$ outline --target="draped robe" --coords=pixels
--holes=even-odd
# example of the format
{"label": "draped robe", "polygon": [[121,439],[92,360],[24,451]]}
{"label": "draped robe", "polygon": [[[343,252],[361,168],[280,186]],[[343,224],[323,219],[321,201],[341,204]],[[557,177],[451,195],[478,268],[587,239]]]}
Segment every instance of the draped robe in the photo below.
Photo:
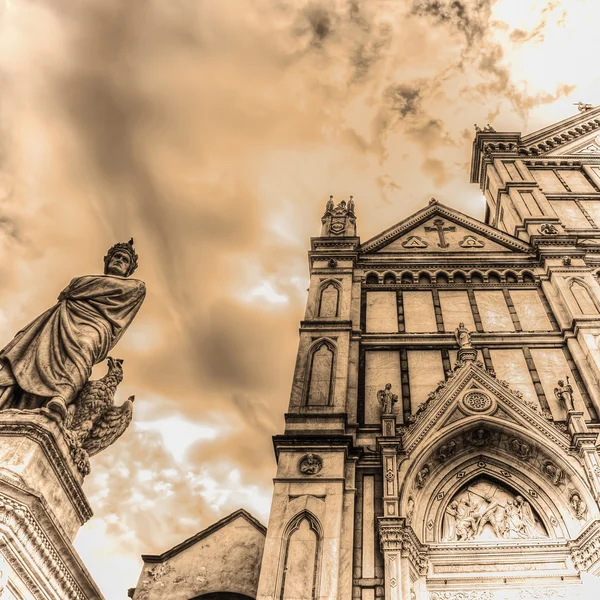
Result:
{"label": "draped robe", "polygon": [[[12,341],[0,351],[0,393],[4,387],[16,384],[29,398],[26,408],[40,407],[53,397],[62,397],[67,404],[72,402],[91,375],[93,365],[105,359],[109,352],[119,340],[136,315],[145,297],[145,285],[142,281],[111,275],[88,275],[76,278],[61,292],[58,303],[43,313],[18,333]],[[0,408],[24,408],[16,394],[9,405]]]}

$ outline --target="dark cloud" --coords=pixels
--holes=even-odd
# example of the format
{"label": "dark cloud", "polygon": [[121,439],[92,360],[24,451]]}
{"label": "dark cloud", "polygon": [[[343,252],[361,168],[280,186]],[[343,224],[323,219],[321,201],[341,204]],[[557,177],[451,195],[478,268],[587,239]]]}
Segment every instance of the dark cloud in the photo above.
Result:
{"label": "dark cloud", "polygon": [[436,25],[446,25],[464,34],[467,40],[471,42],[483,36],[488,26],[493,0],[467,0],[463,2],[459,0],[414,0],[411,11],[413,15],[421,17],[432,17]]}
{"label": "dark cloud", "polygon": [[388,101],[390,110],[397,113],[403,118],[408,116],[417,114],[421,107],[421,87],[417,85],[412,85],[403,83],[399,83],[388,87],[385,92],[385,96]]}

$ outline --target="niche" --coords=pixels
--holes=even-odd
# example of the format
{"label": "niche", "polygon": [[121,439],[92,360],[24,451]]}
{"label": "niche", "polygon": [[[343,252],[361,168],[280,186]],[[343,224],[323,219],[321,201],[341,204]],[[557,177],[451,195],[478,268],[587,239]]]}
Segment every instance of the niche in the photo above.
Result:
{"label": "niche", "polygon": [[332,282],[330,282],[324,286],[321,291],[319,303],[319,317],[337,317],[339,309],[339,289],[337,285]]}
{"label": "niche", "polygon": [[326,341],[322,341],[313,347],[309,359],[309,382],[307,396],[307,405],[312,406],[325,406],[329,405],[332,397],[334,358],[334,350],[331,344]]}

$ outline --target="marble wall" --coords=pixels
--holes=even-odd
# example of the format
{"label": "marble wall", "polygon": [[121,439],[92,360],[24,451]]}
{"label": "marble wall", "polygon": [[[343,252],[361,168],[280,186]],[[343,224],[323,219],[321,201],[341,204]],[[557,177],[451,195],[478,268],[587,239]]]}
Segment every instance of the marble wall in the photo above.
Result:
{"label": "marble wall", "polygon": [[367,292],[366,297],[366,332],[389,333],[394,333],[398,331],[397,293],[392,291],[384,291],[380,292]]}

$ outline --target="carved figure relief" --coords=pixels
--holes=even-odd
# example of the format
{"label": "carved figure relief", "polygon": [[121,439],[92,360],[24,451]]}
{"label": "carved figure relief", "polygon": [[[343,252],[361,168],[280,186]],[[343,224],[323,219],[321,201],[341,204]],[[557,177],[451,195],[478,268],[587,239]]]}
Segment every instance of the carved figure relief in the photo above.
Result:
{"label": "carved figure relief", "polygon": [[428,478],[431,473],[431,468],[429,464],[425,464],[423,468],[419,471],[415,477],[415,484],[418,489],[423,488]]}
{"label": "carved figure relief", "polygon": [[339,289],[334,283],[330,283],[321,290],[319,309],[319,317],[338,317],[339,293]]}
{"label": "carved figure relief", "polygon": [[529,459],[532,455],[532,449],[530,445],[523,441],[518,438],[513,438],[508,442],[509,450],[518,458],[524,461]]}
{"label": "carved figure relief", "polygon": [[406,515],[407,524],[411,525],[413,515],[414,513],[415,506],[415,502],[411,495],[408,500],[407,504],[407,508]]}
{"label": "carved figure relief", "polygon": [[409,237],[401,243],[402,247],[407,248],[425,248],[429,245],[419,237],[414,235]]}
{"label": "carved figure relief", "polygon": [[458,244],[459,246],[465,248],[481,248],[485,246],[485,242],[472,235],[466,235]]}
{"label": "carved figure relief", "polygon": [[398,396],[391,392],[392,383],[386,383],[385,389],[377,391],[377,398],[380,404],[381,408],[381,415],[393,415],[393,408],[394,404],[398,401]]}
{"label": "carved figure relief", "polygon": [[493,439],[493,435],[491,431],[482,427],[476,429],[469,432],[466,437],[468,443],[476,447],[481,447],[490,443]]}
{"label": "carved figure relief", "polygon": [[298,468],[301,473],[305,475],[313,475],[318,473],[321,471],[323,464],[322,458],[318,455],[310,453],[303,456],[300,460],[298,464]]}
{"label": "carved figure relief", "polygon": [[444,515],[442,527],[442,541],[464,541],[484,539],[530,539],[548,537],[544,527],[529,503],[521,496],[485,477],[480,477],[458,492],[450,501]]}
{"label": "carved figure relief", "polygon": [[563,470],[551,461],[545,461],[542,466],[542,471],[547,478],[554,484],[552,485],[559,486],[564,481],[565,475]]}
{"label": "carved figure relief", "polygon": [[438,459],[441,463],[455,455],[457,450],[457,444],[455,440],[450,440],[441,446],[438,451]]}
{"label": "carved figure relief", "polygon": [[582,499],[579,493],[575,491],[573,491],[570,496],[569,501],[572,510],[574,514],[578,520],[585,520],[587,516],[587,505]]}

